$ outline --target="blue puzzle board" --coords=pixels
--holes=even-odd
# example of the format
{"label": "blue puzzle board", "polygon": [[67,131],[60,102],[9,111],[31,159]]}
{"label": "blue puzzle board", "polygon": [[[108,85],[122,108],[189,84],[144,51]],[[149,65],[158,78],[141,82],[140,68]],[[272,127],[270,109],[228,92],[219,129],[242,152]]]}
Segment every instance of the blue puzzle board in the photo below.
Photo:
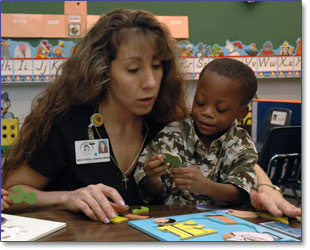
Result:
{"label": "blue puzzle board", "polygon": [[[224,235],[230,233],[235,232],[236,234],[240,234],[240,232],[248,232],[263,233],[273,237],[275,241],[299,241],[299,240],[280,233],[275,231],[250,222],[244,220],[230,215],[226,213],[219,211],[213,211],[211,212],[195,213],[191,214],[163,217],[161,218],[169,218],[177,220],[178,223],[184,222],[190,220],[197,222],[200,225],[204,225],[204,229],[213,229],[217,231],[217,233],[192,238],[184,240],[181,240],[180,237],[170,232],[164,232],[157,229],[159,225],[154,223],[154,218],[142,220],[129,221],[128,224],[133,227],[159,240],[164,241],[206,241],[213,242],[224,241]],[[219,219],[215,218],[205,217],[209,215],[224,215],[228,218],[233,220],[237,222],[237,224],[227,224],[223,221]],[[239,236],[238,241],[251,241],[251,238]]]}

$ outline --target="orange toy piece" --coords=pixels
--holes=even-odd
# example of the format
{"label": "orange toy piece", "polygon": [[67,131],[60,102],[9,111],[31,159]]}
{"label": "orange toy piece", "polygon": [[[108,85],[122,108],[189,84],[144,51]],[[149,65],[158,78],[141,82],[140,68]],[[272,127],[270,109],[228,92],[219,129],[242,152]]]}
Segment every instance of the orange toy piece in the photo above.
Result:
{"label": "orange toy piece", "polygon": [[146,216],[134,214],[127,214],[123,216],[131,220],[135,220],[146,219],[150,218],[150,216]]}
{"label": "orange toy piece", "polygon": [[230,219],[223,215],[208,215],[205,217],[209,217],[218,219],[226,223],[227,224],[239,224],[234,220]]}
{"label": "orange toy piece", "polygon": [[236,217],[244,219],[254,219],[258,217],[259,216],[255,213],[257,212],[248,211],[244,211],[240,210],[228,209],[231,211],[227,214],[233,215],[231,216],[236,216]]}

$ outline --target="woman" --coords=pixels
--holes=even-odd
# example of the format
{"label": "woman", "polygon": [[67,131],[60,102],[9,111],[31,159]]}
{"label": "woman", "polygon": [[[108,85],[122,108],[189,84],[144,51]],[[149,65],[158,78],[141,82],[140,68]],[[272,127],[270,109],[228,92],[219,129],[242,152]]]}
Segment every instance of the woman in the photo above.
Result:
{"label": "woman", "polygon": [[[127,205],[141,204],[132,171],[142,149],[152,136],[157,133],[161,125],[173,120],[182,119],[186,112],[184,98],[182,73],[178,64],[176,43],[165,26],[158,22],[150,12],[124,9],[117,9],[103,16],[77,45],[75,52],[63,65],[61,74],[34,103],[30,115],[26,118],[18,139],[11,149],[3,167],[4,189],[11,189],[18,184],[25,192],[34,191],[38,197],[37,206],[61,206],[72,211],[81,211],[94,220],[99,220],[106,223],[119,212],[127,209]],[[110,155],[108,161],[95,162],[95,159],[85,160],[90,151],[83,151],[81,146],[86,144],[90,147],[101,139],[109,139]]]}
{"label": "woman", "polygon": [[[176,44],[167,29],[149,12],[124,9],[117,9],[103,16],[77,45],[75,52],[63,65],[59,77],[34,101],[31,113],[25,120],[17,140],[9,150],[2,169],[3,187],[6,189],[1,189],[1,212],[13,204],[7,194],[17,185],[22,187],[24,192],[33,191],[38,198],[36,206],[59,206],[74,212],[81,211],[92,219],[108,223],[117,213],[128,209],[127,205],[140,205],[137,187],[133,177],[133,171],[137,159],[144,145],[168,122],[184,118],[187,114],[184,102],[183,80],[179,65]],[[259,194],[254,193],[255,205],[266,208],[271,206],[271,210],[280,203],[288,207],[283,197],[267,187],[260,186]],[[109,140],[110,157],[102,159],[96,158],[86,160],[89,152],[80,150],[83,144],[92,147],[101,139]],[[270,181],[257,165],[256,170],[263,182]],[[269,199],[260,199],[268,194]]]}

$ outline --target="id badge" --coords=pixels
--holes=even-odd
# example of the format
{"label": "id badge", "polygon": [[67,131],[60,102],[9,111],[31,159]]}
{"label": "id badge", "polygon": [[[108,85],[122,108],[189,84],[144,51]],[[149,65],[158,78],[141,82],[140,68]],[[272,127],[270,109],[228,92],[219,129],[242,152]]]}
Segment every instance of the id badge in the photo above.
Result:
{"label": "id badge", "polygon": [[91,163],[108,162],[110,161],[109,140],[107,139],[99,139],[95,140],[91,140],[75,141],[76,164],[86,164]]}

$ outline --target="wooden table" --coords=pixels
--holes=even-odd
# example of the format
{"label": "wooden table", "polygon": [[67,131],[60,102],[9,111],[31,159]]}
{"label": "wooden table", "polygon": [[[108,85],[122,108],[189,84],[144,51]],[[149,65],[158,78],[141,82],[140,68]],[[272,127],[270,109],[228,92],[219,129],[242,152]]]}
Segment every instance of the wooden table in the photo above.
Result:
{"label": "wooden table", "polygon": [[[130,226],[126,223],[116,224],[105,224],[88,219],[83,213],[73,213],[69,211],[56,209],[43,210],[38,210],[20,213],[9,213],[12,214],[35,218],[62,222],[66,222],[67,224],[66,228],[60,230],[45,237],[39,239],[39,241],[157,241],[156,239]],[[193,206],[170,206],[155,205],[149,206],[150,210],[150,217],[161,217],[193,213],[204,212],[197,209]],[[262,218],[258,218],[250,221],[256,223],[268,221]],[[296,221],[294,226],[300,228],[300,223]],[[130,207],[130,211],[134,208],[140,208],[138,207]]]}

